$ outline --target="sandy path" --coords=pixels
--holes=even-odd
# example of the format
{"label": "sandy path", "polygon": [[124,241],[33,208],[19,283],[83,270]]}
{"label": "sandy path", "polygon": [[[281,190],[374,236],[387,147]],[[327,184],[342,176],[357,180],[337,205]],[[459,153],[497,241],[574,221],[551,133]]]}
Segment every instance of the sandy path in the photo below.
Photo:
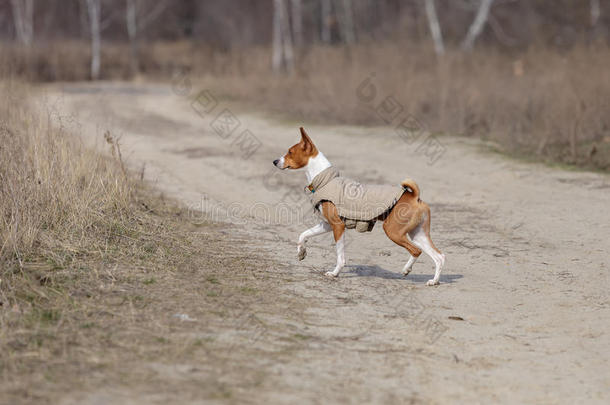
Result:
{"label": "sandy path", "polygon": [[[236,398],[285,403],[298,398],[313,403],[344,402],[451,402],[608,403],[610,399],[610,316],[608,262],[610,247],[610,178],[597,174],[565,171],[516,162],[478,151],[477,146],[462,139],[440,138],[447,152],[434,164],[388,129],[306,126],[317,145],[342,172],[364,181],[397,183],[406,176],[416,179],[432,209],[432,237],[448,259],[438,288],[424,285],[433,272],[430,258],[422,258],[406,280],[399,273],[408,255],[386,239],[379,224],[370,235],[348,234],[347,265],[339,280],[329,280],[321,274],[334,266],[334,248],[329,234],[310,241],[305,262],[296,261],[295,246],[298,234],[314,221],[306,211],[305,174],[275,171],[270,162],[298,139],[298,123],[279,122],[232,109],[241,126],[225,139],[214,132],[213,118],[227,106],[220,102],[211,113],[198,115],[185,97],[175,94],[169,86],[119,84],[73,85],[49,90],[48,100],[68,127],[78,122],[89,141],[100,143],[105,129],[122,136],[123,152],[135,170],[144,166],[144,177],[172,196],[202,212],[202,217],[238,223],[238,236],[247,249],[263,250],[278,264],[268,270],[285,276],[277,279],[283,291],[307,302],[307,309],[296,321],[285,307],[265,316],[274,331],[289,330],[304,341],[299,350],[272,357],[254,356],[251,361],[267,375],[255,389],[238,393]],[[252,339],[252,347],[278,347],[277,335],[269,332]],[[240,135],[245,128],[255,135],[261,146],[251,149]],[[288,214],[279,207],[295,208]],[[171,377],[181,379],[178,370]]]}

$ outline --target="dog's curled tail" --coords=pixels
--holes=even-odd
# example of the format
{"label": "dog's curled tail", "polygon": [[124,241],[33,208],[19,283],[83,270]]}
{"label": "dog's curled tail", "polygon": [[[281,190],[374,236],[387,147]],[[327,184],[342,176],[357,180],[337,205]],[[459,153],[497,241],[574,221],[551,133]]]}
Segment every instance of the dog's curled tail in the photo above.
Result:
{"label": "dog's curled tail", "polygon": [[420,201],[420,190],[417,184],[413,179],[407,178],[401,182],[401,186],[404,188],[413,195],[413,197]]}

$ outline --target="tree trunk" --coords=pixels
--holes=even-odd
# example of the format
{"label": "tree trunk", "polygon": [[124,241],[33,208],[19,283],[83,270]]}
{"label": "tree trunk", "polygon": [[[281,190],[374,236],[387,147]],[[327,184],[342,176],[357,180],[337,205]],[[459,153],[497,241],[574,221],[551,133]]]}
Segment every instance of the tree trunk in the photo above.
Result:
{"label": "tree trunk", "polygon": [[336,10],[341,10],[339,21],[341,26],[341,31],[343,40],[346,44],[351,45],[355,43],[355,36],[353,20],[353,13],[352,4],[351,0],[342,0],[341,7],[336,7]]}
{"label": "tree trunk", "polygon": [[15,29],[18,41],[26,46],[30,46],[33,40],[34,33],[33,26],[33,0],[11,0]]}
{"label": "tree trunk", "polygon": [[100,27],[101,5],[100,0],[87,0],[91,37],[91,76],[92,80],[99,80],[101,60],[101,40]]}
{"label": "tree trunk", "polygon": [[481,0],[476,16],[468,31],[467,35],[462,44],[462,48],[465,50],[470,50],[472,49],[477,38],[480,34],[487,21],[489,14],[489,12],[494,0]]}
{"label": "tree trunk", "polygon": [[137,7],[136,0],[126,0],[126,22],[128,35],[130,43],[130,66],[132,75],[139,72],[138,43],[137,42],[138,29],[137,24]]}
{"label": "tree trunk", "polygon": [[128,35],[130,43],[130,66],[132,74],[137,74],[140,70],[139,52],[140,38],[147,27],[157,19],[166,9],[170,3],[169,0],[157,0],[154,7],[146,13],[142,13],[143,9],[141,0],[126,0],[126,23]]}
{"label": "tree trunk", "polygon": [[291,0],[292,24],[292,32],[295,46],[299,47],[303,45],[303,39],[302,16],[302,0]]}
{"label": "tree trunk", "polygon": [[273,16],[272,59],[272,67],[274,72],[276,73],[280,71],[282,67],[282,43],[281,18],[280,9],[282,0],[273,0]]}
{"label": "tree trunk", "polygon": [[286,0],[273,0],[273,22],[272,67],[274,72],[278,73],[282,71],[292,72],[294,61],[291,32],[286,4]]}
{"label": "tree trunk", "polygon": [[85,40],[89,38],[89,25],[88,8],[84,1],[78,2],[79,10],[79,15],[80,31],[81,39]]}
{"label": "tree trunk", "polygon": [[331,22],[332,18],[331,13],[331,0],[321,0],[321,39],[324,44],[329,44],[331,40]]}
{"label": "tree trunk", "polygon": [[434,0],[425,0],[425,8],[431,34],[434,42],[435,52],[439,55],[443,55],[445,50],[444,45],[442,34],[435,7]]}
{"label": "tree trunk", "polygon": [[291,30],[289,22],[287,6],[287,1],[285,0],[281,2],[281,22],[282,40],[283,56],[285,68],[286,72],[292,72],[294,65],[294,58],[292,38]]}
{"label": "tree trunk", "polygon": [[600,1],[598,0],[590,0],[590,4],[591,26],[595,27],[601,15]]}

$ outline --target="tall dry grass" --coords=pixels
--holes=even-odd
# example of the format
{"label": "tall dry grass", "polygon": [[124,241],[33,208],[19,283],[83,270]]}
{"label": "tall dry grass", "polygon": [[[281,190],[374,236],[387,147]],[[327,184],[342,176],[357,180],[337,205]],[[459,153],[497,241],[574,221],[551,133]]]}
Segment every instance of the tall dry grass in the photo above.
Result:
{"label": "tall dry grass", "polygon": [[[13,81],[0,81],[0,178],[0,403],[55,403],[70,390],[93,390],[115,377],[122,384],[138,384],[137,372],[125,372],[127,363],[136,370],[153,358],[159,361],[175,361],[188,352],[201,349],[208,353],[198,337],[168,340],[168,325],[177,311],[210,317],[210,323],[223,324],[214,308],[234,308],[226,313],[238,313],[244,302],[260,302],[260,297],[242,292],[244,262],[265,268],[264,261],[249,254],[228,257],[222,254],[235,242],[212,234],[205,223],[192,224],[187,211],[157,196],[124,168],[118,142],[108,132],[106,138],[111,153],[105,157],[82,146],[77,134],[65,132],[43,101],[38,106],[36,89]],[[269,294],[270,302],[276,302],[277,294]],[[224,296],[210,289],[220,287]],[[241,323],[224,321],[227,327]]]}
{"label": "tall dry grass", "polygon": [[27,103],[29,89],[25,86],[12,81],[1,83],[0,91],[7,99],[0,107],[0,220],[0,260],[13,261],[19,266],[35,258],[44,258],[63,266],[70,256],[86,253],[87,243],[93,235],[108,232],[114,227],[123,226],[123,219],[127,217],[131,194],[131,185],[119,162],[111,160],[84,148],[76,139],[53,126],[51,112]]}
{"label": "tall dry grass", "polygon": [[[361,45],[350,49],[322,47],[312,48],[302,54],[294,74],[275,77],[260,67],[267,56],[263,51],[248,58],[253,69],[242,75],[232,73],[206,76],[205,85],[229,96],[298,117],[301,121],[320,120],[327,122],[364,125],[388,125],[376,110],[386,97],[394,97],[404,111],[388,124],[395,127],[403,116],[412,115],[431,131],[479,138],[492,141],[503,151],[528,156],[536,159],[610,170],[610,78],[610,49],[606,46],[579,46],[565,51],[537,48],[511,54],[500,53],[490,49],[481,49],[471,53],[451,49],[443,58],[437,58],[429,47],[391,44]],[[373,101],[364,101],[358,95],[358,88],[367,79],[375,86],[377,94]]]}
{"label": "tall dry grass", "polygon": [[[529,156],[536,159],[610,170],[610,68],[610,48],[604,44],[577,45],[567,49],[534,46],[528,49],[503,52],[490,48],[480,47],[469,53],[450,48],[444,57],[438,59],[429,44],[416,44],[404,40],[360,44],[348,48],[316,45],[298,51],[295,72],[277,76],[271,73],[270,50],[265,47],[221,51],[193,42],[160,42],[142,46],[140,58],[142,73],[152,78],[170,79],[177,72],[185,72],[216,92],[263,108],[291,115],[304,122],[319,121],[360,125],[387,125],[375,110],[384,98],[392,96],[401,104],[404,114],[412,115],[430,130],[494,141],[502,151]],[[32,80],[83,80],[88,78],[89,48],[86,43],[61,42],[28,49],[5,45],[0,50],[4,63],[0,69]],[[107,79],[126,78],[130,76],[129,51],[126,44],[105,44],[102,59],[102,77]],[[365,103],[356,95],[359,84],[371,77],[378,93],[374,102]]]}
{"label": "tall dry grass", "polygon": [[38,104],[32,87],[10,80],[0,82],[0,93],[5,98],[0,106],[0,343],[12,330],[30,322],[56,322],[63,311],[75,309],[72,298],[76,291],[86,290],[99,283],[98,269],[118,265],[124,268],[140,268],[155,269],[180,259],[187,249],[185,233],[180,229],[183,225],[177,222],[173,206],[159,200],[126,170],[121,159],[119,143],[107,132],[106,137],[111,154],[105,156],[84,147],[76,134],[66,132],[47,108],[44,100]]}
{"label": "tall dry grass", "polygon": [[[15,77],[31,82],[82,81],[91,79],[90,71],[91,55],[89,43],[75,40],[63,40],[34,44],[27,48],[16,43],[0,42],[0,77]],[[213,52],[211,48],[184,41],[180,42],[162,42],[154,43],[141,48],[139,62],[142,74],[157,77],[170,77],[173,72],[192,68],[195,59],[199,65],[206,69],[215,66],[222,71],[224,57],[216,58],[217,52]],[[130,79],[133,74],[130,62],[130,47],[124,43],[105,42],[101,49],[101,80],[121,80]]]}
{"label": "tall dry grass", "polygon": [[[133,314],[134,305],[155,301],[157,292],[142,291],[158,279],[168,281],[157,288],[168,294],[176,294],[169,285],[173,282],[172,275],[177,269],[195,272],[207,266],[207,235],[195,234],[184,210],[157,195],[123,168],[118,141],[107,133],[107,145],[112,153],[103,156],[82,146],[77,134],[65,132],[47,109],[44,101],[37,105],[35,88],[12,81],[0,81],[0,93],[4,97],[0,107],[0,354],[0,397],[13,404],[24,400],[46,402],[50,394],[57,396],[68,386],[74,387],[83,370],[92,370],[99,366],[98,361],[89,361],[89,356],[101,358],[114,349],[113,359],[123,359],[130,354],[139,353],[144,341],[149,340],[151,349],[159,348],[153,332],[144,333],[151,326],[142,327]],[[130,348],[108,342],[108,335],[130,334]],[[197,230],[203,232],[204,223]]]}

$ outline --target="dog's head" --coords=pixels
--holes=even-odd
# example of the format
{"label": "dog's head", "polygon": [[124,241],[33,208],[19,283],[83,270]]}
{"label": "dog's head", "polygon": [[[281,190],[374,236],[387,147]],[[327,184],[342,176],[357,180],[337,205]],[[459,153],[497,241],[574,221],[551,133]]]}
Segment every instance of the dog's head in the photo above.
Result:
{"label": "dog's head", "polygon": [[314,157],[318,154],[318,150],[303,128],[301,126],[300,130],[301,134],[301,138],[300,142],[290,147],[285,155],[273,161],[273,164],[280,169],[297,169],[305,167],[308,163],[310,159]]}

